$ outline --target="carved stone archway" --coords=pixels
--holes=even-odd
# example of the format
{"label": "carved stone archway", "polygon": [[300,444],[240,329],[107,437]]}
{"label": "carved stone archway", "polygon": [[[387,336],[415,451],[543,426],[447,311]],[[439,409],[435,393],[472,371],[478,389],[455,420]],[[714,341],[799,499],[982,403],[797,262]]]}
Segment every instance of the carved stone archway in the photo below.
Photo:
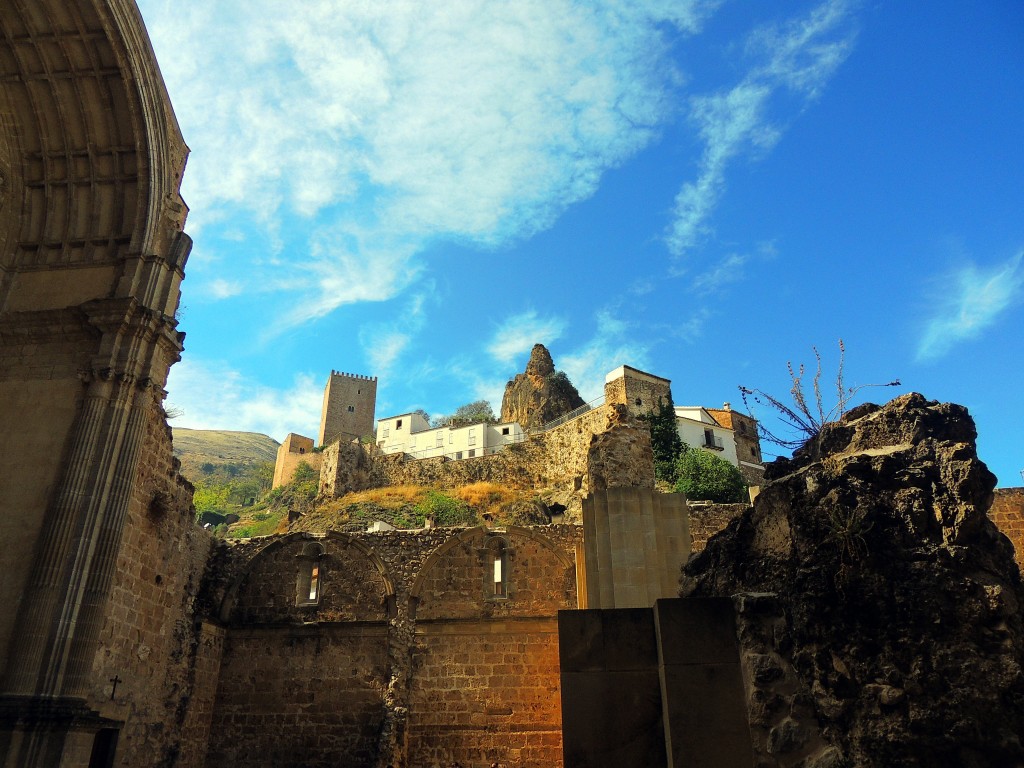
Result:
{"label": "carved stone archway", "polygon": [[74,724],[89,719],[82,703],[142,447],[145,419],[161,403],[168,370],[183,348],[174,317],[190,241],[182,232],[187,210],[178,192],[187,154],[140,15],[133,0],[4,0],[0,5],[0,420],[10,431],[0,447],[0,541],[0,659],[7,660],[0,683],[0,763],[7,765],[79,764],[68,755],[67,735]]}

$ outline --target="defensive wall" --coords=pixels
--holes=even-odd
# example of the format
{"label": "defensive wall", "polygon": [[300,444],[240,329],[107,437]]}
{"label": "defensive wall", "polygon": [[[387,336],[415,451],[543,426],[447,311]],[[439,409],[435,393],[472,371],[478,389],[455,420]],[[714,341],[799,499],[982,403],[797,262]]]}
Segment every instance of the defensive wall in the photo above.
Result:
{"label": "defensive wall", "polygon": [[314,451],[313,439],[290,432],[278,449],[276,459],[272,487],[276,488],[291,482],[299,465],[304,462],[317,471],[321,470],[322,454]]}
{"label": "defensive wall", "polygon": [[479,481],[490,481],[514,488],[551,490],[553,499],[565,505],[571,518],[578,515],[582,498],[590,492],[618,486],[653,487],[653,461],[649,431],[633,417],[624,405],[606,404],[545,432],[532,435],[523,442],[509,445],[496,454],[461,460],[438,458],[416,460],[403,454],[381,454],[374,446],[338,442],[324,449],[319,493],[334,498],[350,491],[393,485],[416,484],[451,488]]}

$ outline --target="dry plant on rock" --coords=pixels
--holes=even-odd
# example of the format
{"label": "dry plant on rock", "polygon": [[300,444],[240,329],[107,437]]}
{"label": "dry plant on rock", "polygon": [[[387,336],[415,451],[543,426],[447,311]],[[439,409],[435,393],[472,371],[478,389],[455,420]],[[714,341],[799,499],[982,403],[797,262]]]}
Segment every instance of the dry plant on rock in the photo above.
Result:
{"label": "dry plant on rock", "polygon": [[802,362],[795,370],[791,362],[787,362],[787,367],[792,383],[790,395],[794,404],[788,405],[780,399],[758,388],[739,387],[745,407],[753,415],[751,402],[772,407],[794,436],[788,438],[767,428],[762,421],[757,422],[761,439],[789,450],[799,448],[818,435],[823,425],[841,418],[848,410],[851,402],[861,390],[874,387],[890,387],[902,385],[898,379],[884,384],[866,384],[847,387],[844,381],[845,345],[841,338],[838,343],[840,354],[835,384],[837,397],[836,402],[826,410],[822,381],[822,358],[816,347],[811,347],[817,362],[812,384],[813,402],[809,402],[804,386],[804,379],[807,372]]}

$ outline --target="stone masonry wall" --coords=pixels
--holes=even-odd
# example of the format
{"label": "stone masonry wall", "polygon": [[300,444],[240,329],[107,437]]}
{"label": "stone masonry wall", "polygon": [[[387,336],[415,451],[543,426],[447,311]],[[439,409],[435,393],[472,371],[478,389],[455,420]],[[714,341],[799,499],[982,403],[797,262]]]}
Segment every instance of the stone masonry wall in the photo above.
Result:
{"label": "stone masonry wall", "polygon": [[[300,533],[244,541],[221,552],[219,593],[225,595],[220,615],[226,634],[207,765],[399,767],[469,765],[561,766],[561,752],[556,613],[559,609],[576,607],[574,553],[581,534],[577,526],[536,526],[493,530],[483,528],[316,535]],[[296,606],[296,575],[309,544],[322,545],[322,590],[319,605]],[[493,543],[497,539],[506,545],[508,598],[493,599]]]}
{"label": "stone masonry wall", "polygon": [[1015,559],[1019,567],[1024,568],[1024,487],[1015,488],[997,488],[994,493],[994,500],[988,514],[990,519],[994,522],[1001,532],[1009,538],[1015,550]]}
{"label": "stone masonry wall", "polygon": [[191,505],[192,487],[177,474],[177,460],[172,457],[170,432],[158,402],[154,399],[120,549],[117,554],[117,566],[93,667],[89,704],[105,716],[124,723],[120,731],[115,766],[197,765],[178,758],[203,737],[202,729],[184,733],[192,697],[202,698],[214,682],[196,673],[202,667],[198,625],[196,620],[196,599],[212,543],[211,537],[194,523]]}
{"label": "stone masonry wall", "polygon": [[749,506],[748,504],[705,504],[690,502],[688,506],[689,512],[689,524],[691,536],[691,556],[701,552],[710,538],[723,529],[735,518],[739,517]]}
{"label": "stone masonry wall", "polygon": [[605,405],[541,434],[534,435],[522,443],[511,444],[496,454],[470,459],[456,460],[437,458],[414,460],[402,454],[381,455],[372,445],[336,444],[324,449],[320,486],[320,495],[337,497],[349,491],[383,486],[413,484],[449,488],[486,480],[513,488],[534,489],[547,488],[553,491],[555,499],[567,507],[569,519],[577,519],[582,497],[592,490],[621,486],[653,487],[653,456],[651,452],[649,432],[632,418],[624,405]]}

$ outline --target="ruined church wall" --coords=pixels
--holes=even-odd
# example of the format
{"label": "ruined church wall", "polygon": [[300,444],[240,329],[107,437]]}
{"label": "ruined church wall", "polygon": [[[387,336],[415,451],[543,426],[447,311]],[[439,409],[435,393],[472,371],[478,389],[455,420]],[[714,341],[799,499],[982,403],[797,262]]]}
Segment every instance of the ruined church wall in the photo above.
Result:
{"label": "ruined church wall", "polygon": [[988,516],[1001,532],[1009,538],[1015,550],[1015,559],[1019,567],[1024,569],[1024,487],[1014,488],[996,488],[994,498]]}
{"label": "ruined church wall", "polygon": [[[409,765],[489,765],[493,763],[529,766],[561,766],[561,718],[558,679],[557,610],[576,608],[575,569],[564,550],[558,551],[545,538],[505,534],[495,530],[457,543],[426,567],[420,582],[412,663],[414,670],[409,699]],[[507,599],[492,597],[493,550],[488,545],[497,540],[507,544]]]}
{"label": "ruined church wall", "polygon": [[202,700],[214,683],[197,672],[217,659],[217,648],[205,655],[196,624],[197,598],[213,538],[195,524],[191,505],[192,487],[177,474],[177,462],[172,456],[170,432],[155,398],[151,407],[123,535],[117,555],[116,570],[93,663],[88,704],[110,719],[124,722],[119,735],[115,765],[124,767],[144,765],[198,765],[180,757],[190,752],[193,759],[205,749],[197,742],[205,736],[202,728],[186,732],[185,725],[193,698]]}
{"label": "ruined church wall", "polygon": [[[575,606],[574,552],[581,535],[578,526],[536,526],[503,530],[445,528],[353,534],[292,534],[231,545],[222,569],[234,584],[224,587],[224,650],[206,765],[286,766],[475,765],[561,766],[561,745],[556,613]],[[324,546],[322,595],[318,606],[295,606],[296,575],[304,545],[315,542]],[[496,535],[508,543],[510,597],[505,601],[486,600],[486,584],[494,569],[485,544]]]}

